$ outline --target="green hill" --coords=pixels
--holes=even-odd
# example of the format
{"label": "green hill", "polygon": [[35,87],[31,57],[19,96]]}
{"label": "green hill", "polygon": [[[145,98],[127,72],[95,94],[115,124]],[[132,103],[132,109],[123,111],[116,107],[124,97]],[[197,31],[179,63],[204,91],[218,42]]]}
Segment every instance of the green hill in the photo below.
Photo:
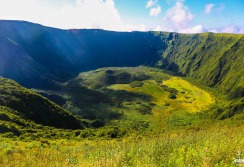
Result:
{"label": "green hill", "polygon": [[56,104],[45,98],[21,86],[15,82],[11,80],[0,77],[0,106],[1,120],[11,122],[15,124],[20,125],[27,127],[30,125],[37,126],[34,124],[41,124],[47,126],[52,126],[57,128],[72,129],[79,129],[84,128],[80,120]]}
{"label": "green hill", "polygon": [[62,30],[22,21],[0,21],[0,166],[57,166],[226,166],[238,166],[234,159],[240,158],[244,143],[244,123],[244,67],[244,35],[203,33],[204,34],[184,34],[161,32],[114,32],[94,29],[90,30]]}
{"label": "green hill", "polygon": [[129,121],[133,118],[134,123],[144,121],[148,124],[154,126],[157,115],[168,116],[175,112],[197,113],[204,111],[214,104],[215,104],[215,98],[212,92],[208,92],[195,86],[191,83],[183,79],[174,76],[161,69],[139,66],[141,67],[123,67],[118,68],[112,67],[99,69],[92,71],[80,73],[79,76],[61,85],[63,89],[57,90],[51,90],[47,91],[41,90],[36,90],[37,92],[50,99],[56,102],[60,101],[60,96],[66,102],[60,105],[75,114],[87,119],[99,121],[105,125],[119,126],[118,121],[123,124]]}
{"label": "green hill", "polygon": [[[210,87],[224,102],[216,108],[220,108],[216,113],[218,118],[231,117],[237,113],[243,112],[243,84],[244,86],[243,67],[244,35],[204,33],[202,34],[183,34],[163,32],[115,32],[100,30],[62,30],[43,26],[27,22],[15,21],[0,21],[0,56],[1,60],[0,65],[0,74],[1,76],[10,78],[29,88],[37,88],[41,92],[47,90],[54,93],[45,94],[45,96],[74,113],[81,113],[80,108],[84,109],[81,115],[87,117],[95,119],[100,119],[97,112],[97,108],[86,108],[85,106],[96,104],[99,100],[108,104],[113,102],[113,99],[117,92],[109,90],[109,96],[106,92],[96,89],[105,88],[110,85],[119,84],[144,85],[141,81],[153,79],[158,83],[157,75],[149,75],[139,70],[114,70],[108,69],[105,71],[99,72],[98,68],[111,67],[132,67],[141,65],[165,69],[172,72],[176,75],[190,77],[194,83],[201,85]],[[26,107],[19,103],[25,103],[29,101],[25,99],[21,99],[16,108],[22,112],[27,112]],[[34,100],[27,104],[34,110],[47,110],[44,108],[35,108],[35,104],[40,101]],[[41,118],[43,124],[47,120],[37,115],[31,113],[26,114],[32,119],[37,119]],[[18,97],[13,99],[9,105],[15,104]],[[119,112],[113,113],[118,116]],[[55,107],[50,110],[56,110]],[[90,70],[96,71],[86,72]],[[72,104],[68,103],[72,100]],[[232,107],[229,109],[230,103]],[[79,77],[76,77],[82,72]]]}
{"label": "green hill", "polygon": [[[244,58],[243,54],[244,50],[244,35],[222,34],[216,34],[210,33],[187,35],[183,34],[171,33],[169,36],[168,46],[167,49],[162,51],[162,59],[158,63],[160,67],[175,71],[183,75],[189,76],[208,86],[213,87],[223,94],[228,94],[232,99],[242,97],[244,96],[244,75],[243,77],[244,69],[243,67],[244,63]],[[164,33],[162,36],[164,37]]]}
{"label": "green hill", "polygon": [[243,97],[243,69],[244,35],[204,33],[202,34],[184,34],[161,32],[113,32],[101,30],[63,30],[41,26],[41,25],[17,21],[0,21],[0,50],[1,54],[0,71],[1,76],[13,79],[23,85],[30,88],[55,89],[59,88],[57,82],[65,82],[75,77],[81,72],[92,70],[105,67],[129,67],[143,65],[145,66],[158,67],[173,71],[179,74],[189,76],[208,86],[216,88],[222,94],[227,95],[232,99]]}

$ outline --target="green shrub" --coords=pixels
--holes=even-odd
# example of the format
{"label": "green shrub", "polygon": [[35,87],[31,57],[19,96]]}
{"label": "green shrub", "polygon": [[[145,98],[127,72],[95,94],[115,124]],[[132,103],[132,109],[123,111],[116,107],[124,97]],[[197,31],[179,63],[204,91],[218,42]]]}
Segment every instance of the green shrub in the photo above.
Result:
{"label": "green shrub", "polygon": [[177,97],[174,93],[170,93],[168,97],[168,98],[172,99],[176,99]]}
{"label": "green shrub", "polygon": [[166,85],[161,85],[162,88],[166,91],[172,93],[178,93],[178,90],[174,88],[171,88]]}
{"label": "green shrub", "polygon": [[131,83],[130,82],[130,87],[133,88],[138,87],[142,87],[144,84],[144,82],[140,81],[135,81]]}
{"label": "green shrub", "polygon": [[167,102],[163,105],[166,106],[170,106],[170,103]]}
{"label": "green shrub", "polygon": [[151,114],[152,114],[152,108],[150,106],[142,105],[139,109],[138,107],[138,112],[142,114],[142,115]]}
{"label": "green shrub", "polygon": [[231,99],[234,99],[244,97],[244,87],[237,87],[237,88],[231,91],[229,95],[230,100]]}

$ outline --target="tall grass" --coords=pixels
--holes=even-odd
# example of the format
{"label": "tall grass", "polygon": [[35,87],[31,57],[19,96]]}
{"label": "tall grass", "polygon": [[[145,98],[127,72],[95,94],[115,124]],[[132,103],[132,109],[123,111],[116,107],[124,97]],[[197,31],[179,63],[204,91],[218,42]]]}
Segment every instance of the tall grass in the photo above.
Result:
{"label": "tall grass", "polygon": [[214,127],[200,130],[198,129],[188,129],[167,132],[157,135],[150,135],[149,133],[145,135],[135,134],[120,139],[112,140],[86,140],[49,140],[51,141],[40,140],[29,142],[16,141],[12,140],[1,139],[0,150],[1,154],[0,159],[0,166],[10,166],[17,167],[32,166],[39,167],[48,166],[52,167],[69,166],[102,166],[106,167],[113,166],[143,166],[184,167],[196,166],[203,167],[213,166],[226,167],[235,166],[234,159],[238,158],[237,153],[240,151],[244,152],[244,125],[238,125],[230,127],[226,125],[215,125]]}

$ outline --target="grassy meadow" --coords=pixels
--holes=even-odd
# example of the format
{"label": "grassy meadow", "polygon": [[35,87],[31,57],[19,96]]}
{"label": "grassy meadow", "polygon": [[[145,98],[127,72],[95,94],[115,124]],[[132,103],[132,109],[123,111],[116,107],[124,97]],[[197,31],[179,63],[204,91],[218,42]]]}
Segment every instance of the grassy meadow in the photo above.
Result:
{"label": "grassy meadow", "polygon": [[[178,77],[172,77],[171,79],[163,81],[163,83],[156,83],[156,81],[152,80],[150,80],[144,81],[144,85],[140,86],[142,87],[137,87],[133,88],[128,84],[119,84],[111,85],[109,88],[116,90],[124,90],[134,92],[144,93],[153,97],[153,98],[152,102],[156,104],[156,105],[153,109],[154,112],[162,112],[167,113],[167,112],[171,113],[175,111],[186,111],[192,113],[196,112],[200,112],[208,108],[210,104],[214,104],[214,97],[209,92],[205,91]],[[172,90],[176,95],[176,99],[169,98],[169,95],[172,94]]]}
{"label": "grassy meadow", "polygon": [[[22,113],[17,111],[17,107],[13,110],[5,107],[1,108],[0,115],[2,119],[0,126],[5,132],[0,135],[0,166],[13,167],[84,167],[96,166],[101,167],[120,167],[129,166],[156,167],[160,166],[165,167],[232,167],[244,165],[235,163],[235,159],[244,157],[244,123],[241,115],[222,119],[215,118],[222,110],[219,106],[228,106],[222,97],[208,89],[198,86],[184,77],[175,76],[156,69],[143,67],[135,68],[106,68],[82,73],[76,78],[62,84],[62,89],[46,91],[42,90],[34,90],[38,93],[54,101],[67,111],[71,111],[75,116],[75,121],[82,121],[84,128],[74,130],[51,127],[25,121]],[[33,94],[48,104],[54,104],[39,95]],[[242,104],[242,99],[233,103],[233,108]],[[25,98],[25,92],[19,92],[21,98]],[[20,86],[12,88],[12,92]],[[9,97],[14,93],[8,93]],[[11,101],[7,101],[10,107]],[[7,114],[6,111],[13,112]]]}
{"label": "grassy meadow", "polygon": [[72,139],[58,139],[54,140],[50,139],[40,139],[32,141],[21,141],[17,139],[5,139],[1,138],[0,149],[0,166],[18,167],[33,166],[43,167],[44,166],[56,167],[67,166],[101,166],[105,167],[124,166],[142,166],[187,167],[191,166],[208,167],[214,166],[225,167],[237,166],[234,161],[238,156],[238,151],[242,151],[244,147],[244,128],[243,124],[227,126],[228,122],[220,124],[215,122],[213,127],[197,128],[192,128],[181,130],[169,130],[159,134],[142,134],[134,133],[119,139],[105,139],[101,138],[91,139],[81,139],[79,136]]}

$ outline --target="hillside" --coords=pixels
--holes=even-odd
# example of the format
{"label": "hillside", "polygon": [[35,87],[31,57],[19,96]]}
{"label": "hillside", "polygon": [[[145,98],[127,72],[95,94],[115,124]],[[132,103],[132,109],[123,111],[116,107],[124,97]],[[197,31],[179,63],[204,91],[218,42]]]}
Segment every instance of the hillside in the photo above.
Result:
{"label": "hillside", "polygon": [[244,35],[222,34],[217,34],[209,33],[190,35],[171,33],[171,39],[166,50],[162,51],[162,60],[159,61],[159,65],[163,68],[174,71],[180,74],[192,77],[195,79],[208,86],[216,88],[223,94],[229,94],[231,99],[242,97],[244,96],[244,75],[243,77],[244,69],[243,67],[244,63]]}
{"label": "hillside", "polygon": [[57,128],[72,129],[80,129],[84,127],[79,119],[73,116],[73,115],[54,103],[43,97],[21,86],[15,82],[11,80],[0,77],[0,113],[1,121],[5,121],[2,125],[2,126],[6,123],[13,123],[16,125],[26,127],[30,126],[31,127],[39,127],[35,124],[40,124],[46,126],[52,126]]}
{"label": "hillside", "polygon": [[11,78],[23,85],[30,88],[53,89],[58,89],[58,82],[64,82],[76,76],[81,72],[104,67],[127,67],[143,65],[162,68],[176,72],[181,75],[189,76],[208,86],[216,88],[222,94],[226,94],[232,99],[243,97],[243,85],[244,79],[242,74],[244,73],[243,68],[244,35],[203,33],[205,34],[184,34],[160,32],[115,32],[99,30],[60,30],[26,22],[10,21],[0,21],[0,50],[1,54],[0,71],[0,75],[6,77]]}
{"label": "hillside", "polygon": [[1,51],[0,59],[2,60],[0,63],[0,75],[11,78],[27,87],[44,88],[56,88],[56,81],[63,82],[79,74],[79,72],[105,67],[114,66],[137,66],[143,64],[149,64],[156,61],[158,46],[160,38],[155,38],[154,34],[137,32],[127,33],[112,32],[100,30],[63,30],[46,27],[26,22],[4,21],[0,21],[0,53]]}
{"label": "hillside", "polygon": [[[64,126],[56,125],[62,128],[67,128],[67,125],[74,125],[73,116],[52,102],[28,89],[22,87],[12,80],[1,78],[0,92],[0,166],[47,166],[51,165],[56,166],[134,166],[140,165],[145,166],[177,166],[186,165],[199,166],[203,164],[207,166],[234,166],[239,165],[232,160],[239,157],[236,153],[243,148],[243,112],[237,120],[237,113],[233,118],[220,121],[208,116],[215,110],[220,113],[220,108],[213,108],[215,98],[212,93],[194,85],[185,78],[172,76],[166,71],[155,68],[142,67],[128,68],[113,68],[109,67],[82,73],[77,77],[65,83],[59,85],[62,90],[35,90],[75,112],[80,115],[89,119],[91,123],[89,127],[95,127],[104,126],[99,128],[89,128],[73,130],[57,129],[53,127],[37,124],[44,117],[51,121],[67,122],[73,120]],[[243,101],[239,100],[237,104],[228,104],[228,111],[237,106],[243,107]],[[30,119],[32,115],[37,115],[40,120]],[[54,115],[57,120],[50,120],[50,116]],[[209,108],[211,111],[201,111]]]}
{"label": "hillside", "polygon": [[15,21],[0,21],[0,166],[65,166],[195,166],[238,166],[243,164],[235,161],[243,157],[242,153],[244,146],[244,81],[243,72],[244,35],[202,33],[204,34],[184,34],[161,32],[115,32],[100,30],[61,30],[27,22]]}
{"label": "hillside", "polygon": [[102,123],[102,125],[116,127],[119,129],[124,128],[128,131],[133,130],[139,130],[138,127],[146,125],[142,129],[147,130],[151,128],[152,132],[155,126],[160,126],[165,123],[155,121],[163,117],[171,117],[171,114],[176,113],[174,114],[184,113],[177,118],[184,120],[183,121],[184,126],[190,126],[195,120],[186,120],[191,117],[198,117],[197,114],[205,111],[215,104],[215,96],[210,92],[199,88],[183,78],[175,77],[163,70],[141,66],[139,67],[115,67],[103,68],[87,72],[80,73],[79,76],[61,85],[62,89],[58,90],[35,90],[35,91],[60,105],[71,112],[84,118]]}

